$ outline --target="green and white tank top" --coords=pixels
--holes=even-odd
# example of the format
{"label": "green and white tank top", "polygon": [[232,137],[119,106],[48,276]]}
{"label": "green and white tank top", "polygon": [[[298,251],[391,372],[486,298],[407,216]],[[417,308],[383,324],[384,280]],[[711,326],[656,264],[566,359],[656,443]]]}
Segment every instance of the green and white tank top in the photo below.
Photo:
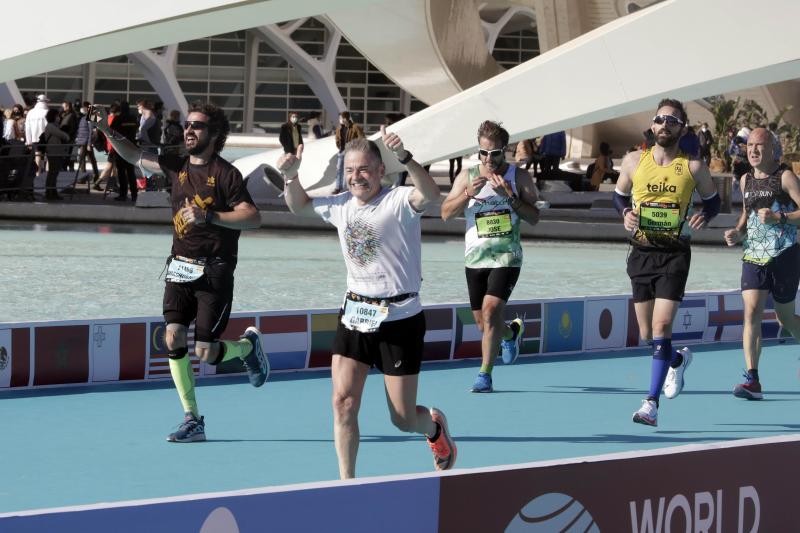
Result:
{"label": "green and white tank top", "polygon": [[[520,220],[517,214],[510,206],[510,199],[496,194],[489,182],[469,201],[465,210],[466,225],[465,242],[465,267],[479,268],[521,267],[523,257],[520,242]],[[510,186],[513,192],[517,194],[516,175],[516,166],[509,164],[503,178]],[[479,176],[479,165],[469,169],[468,178],[470,183]]]}

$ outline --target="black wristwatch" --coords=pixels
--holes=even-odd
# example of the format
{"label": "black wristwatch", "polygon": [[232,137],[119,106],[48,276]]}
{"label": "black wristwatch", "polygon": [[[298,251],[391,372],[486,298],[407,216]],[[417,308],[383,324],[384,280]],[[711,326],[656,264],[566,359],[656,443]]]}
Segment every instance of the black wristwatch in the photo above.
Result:
{"label": "black wristwatch", "polygon": [[413,155],[410,151],[406,150],[406,156],[402,159],[397,158],[399,162],[403,165],[405,165],[413,159]]}
{"label": "black wristwatch", "polygon": [[213,216],[214,212],[212,210],[208,209],[205,213],[204,220],[205,225],[211,225],[212,223]]}
{"label": "black wristwatch", "polygon": [[779,214],[779,223],[785,225],[787,222],[787,216],[785,212],[784,211],[780,211]]}

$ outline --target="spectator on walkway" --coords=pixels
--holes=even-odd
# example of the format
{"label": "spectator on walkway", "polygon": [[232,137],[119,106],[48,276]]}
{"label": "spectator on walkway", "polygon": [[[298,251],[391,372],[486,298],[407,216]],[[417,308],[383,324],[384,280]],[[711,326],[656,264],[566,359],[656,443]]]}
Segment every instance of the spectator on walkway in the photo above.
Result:
{"label": "spectator on walkway", "polygon": [[89,109],[92,105],[88,102],[84,102],[79,110],[80,114],[76,136],[74,141],[78,148],[78,170],[82,173],[86,173],[86,160],[88,159],[92,166],[93,172],[93,178],[92,182],[96,188],[99,178],[98,167],[94,152],[92,140],[92,133],[93,129],[90,126],[88,117]]}
{"label": "spectator on walkway", "polygon": [[70,143],[69,135],[60,128],[57,124],[59,113],[57,109],[49,109],[45,116],[46,126],[40,137],[40,141],[46,146],[47,162],[47,173],[45,183],[46,190],[45,197],[46,200],[60,200],[63,198],[57,194],[57,177],[63,166],[64,159],[68,154],[68,147],[60,145]]}
{"label": "spectator on walkway", "polygon": [[175,155],[179,154],[183,145],[184,131],[183,126],[180,122],[180,111],[176,110],[171,110],[165,123],[163,134],[163,140],[162,155],[171,154]]}
{"label": "spectator on walkway", "polygon": [[[133,165],[119,155],[116,151],[109,152],[109,160],[112,161],[118,176],[119,190],[119,195],[113,199],[116,201],[127,201],[128,189],[130,189],[130,197],[134,204],[138,194],[138,190],[135,173]],[[135,117],[131,113],[129,104],[126,100],[120,103],[118,115],[111,124],[111,129],[117,132],[130,141],[135,144],[136,134],[138,130],[138,123]]]}
{"label": "spectator on walkway", "polygon": [[693,127],[688,126],[685,134],[679,139],[679,149],[692,158],[699,158],[700,154],[700,144],[698,135],[695,132]]}
{"label": "spectator on walkway", "polygon": [[545,177],[549,174],[558,170],[561,161],[566,155],[566,135],[564,131],[559,131],[554,133],[548,134],[542,137],[541,145],[539,151],[542,156],[541,163],[542,169],[542,173]]}
{"label": "spectator on walkway", "polygon": [[339,116],[339,125],[335,131],[335,140],[338,150],[337,175],[334,193],[335,195],[345,189],[344,182],[344,157],[346,144],[355,138],[365,138],[363,130],[351,120],[351,114],[347,111],[342,111]]}
{"label": "spectator on walkway", "polygon": [[[40,94],[37,97],[34,107],[28,111],[25,120],[25,141],[27,146],[31,146],[37,143],[47,124],[46,116],[48,111],[48,105],[49,100],[45,94]],[[41,172],[43,168],[42,164],[43,152],[37,147],[35,157],[35,163],[37,168],[37,172]]]}
{"label": "spectator on walkway", "polygon": [[714,139],[708,127],[708,123],[702,123],[700,130],[697,134],[700,148],[700,158],[708,165],[710,164],[711,154],[711,150],[714,143]]}
{"label": "spectator on walkway", "polygon": [[146,99],[141,99],[137,101],[137,110],[140,115],[135,139],[137,143],[144,151],[155,154],[158,154],[158,148],[161,138],[161,129],[153,109],[153,103]]}
{"label": "spectator on walkway", "polygon": [[281,126],[279,140],[285,153],[297,154],[299,146],[304,144],[303,143],[301,128],[300,124],[298,123],[299,117],[296,112],[291,112],[288,117],[288,121]]}
{"label": "spectator on walkway", "polygon": [[64,150],[65,152],[63,163],[63,170],[74,170],[74,165],[72,159],[73,150],[78,127],[78,117],[70,101],[64,101],[62,104],[62,110],[59,115],[59,125],[60,129],[69,135],[69,142],[70,146]]}
{"label": "spectator on walkway", "polygon": [[600,153],[594,163],[594,167],[590,179],[592,190],[598,190],[601,183],[608,179],[615,182],[619,174],[613,170],[612,150],[607,142],[600,142],[599,149]]}

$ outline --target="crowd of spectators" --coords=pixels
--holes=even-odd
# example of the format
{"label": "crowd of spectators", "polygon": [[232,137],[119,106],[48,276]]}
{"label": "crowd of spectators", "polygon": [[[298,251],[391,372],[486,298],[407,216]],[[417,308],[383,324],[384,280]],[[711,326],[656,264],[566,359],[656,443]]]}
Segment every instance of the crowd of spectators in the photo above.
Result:
{"label": "crowd of spectators", "polygon": [[[100,132],[90,124],[91,104],[80,100],[52,103],[44,93],[34,98],[0,111],[3,118],[2,138],[0,138],[0,197],[32,199],[34,177],[45,172],[44,200],[55,201],[62,199],[57,189],[58,172],[67,171],[75,172],[75,183],[90,183],[95,190],[104,190],[102,186],[117,192],[116,201],[136,200],[138,190],[156,187],[144,178],[137,178],[133,166],[116,156],[111,146]],[[180,111],[171,110],[164,121],[163,103],[141,99],[136,102],[136,112],[132,111],[130,102],[116,100],[109,108],[109,120],[113,129],[151,153],[179,153],[183,147],[183,130]],[[94,151],[106,152],[108,163],[101,172]],[[91,166],[91,173],[87,172],[87,161]]]}

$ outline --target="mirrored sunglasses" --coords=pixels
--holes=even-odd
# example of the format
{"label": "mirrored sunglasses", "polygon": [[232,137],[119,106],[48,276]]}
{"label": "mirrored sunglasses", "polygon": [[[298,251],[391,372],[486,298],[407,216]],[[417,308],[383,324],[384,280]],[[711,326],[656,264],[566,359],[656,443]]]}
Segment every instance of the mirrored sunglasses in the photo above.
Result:
{"label": "mirrored sunglasses", "polygon": [[479,149],[478,152],[481,157],[487,157],[494,158],[498,157],[504,153],[503,149],[501,148],[502,149],[487,150],[483,149]]}

